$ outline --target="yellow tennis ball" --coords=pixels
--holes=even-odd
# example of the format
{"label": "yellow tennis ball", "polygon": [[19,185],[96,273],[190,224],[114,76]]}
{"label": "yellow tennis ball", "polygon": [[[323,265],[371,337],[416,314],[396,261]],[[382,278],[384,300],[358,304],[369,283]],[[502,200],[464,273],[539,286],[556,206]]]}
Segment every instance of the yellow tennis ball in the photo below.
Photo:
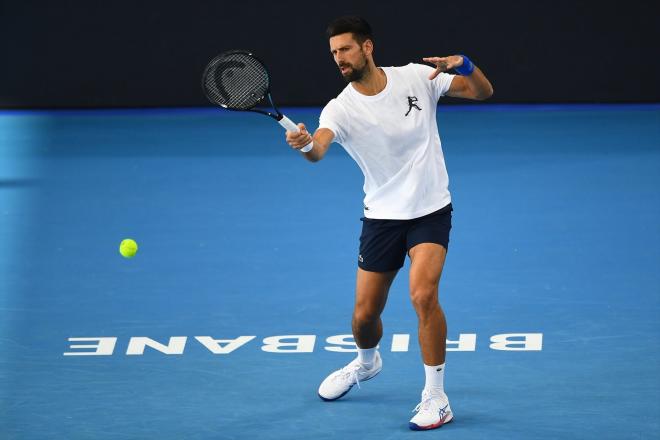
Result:
{"label": "yellow tennis ball", "polygon": [[134,257],[138,250],[138,246],[136,242],[132,239],[125,239],[120,242],[119,251],[122,256],[126,258],[130,258]]}

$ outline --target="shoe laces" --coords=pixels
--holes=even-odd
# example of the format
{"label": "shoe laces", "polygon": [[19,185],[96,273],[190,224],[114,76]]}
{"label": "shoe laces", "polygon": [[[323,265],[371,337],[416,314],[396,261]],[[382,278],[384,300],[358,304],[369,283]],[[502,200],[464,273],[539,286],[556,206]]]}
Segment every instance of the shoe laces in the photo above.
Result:
{"label": "shoe laces", "polygon": [[350,364],[342,368],[340,372],[341,373],[336,376],[335,380],[340,380],[344,381],[355,382],[360,390],[360,386],[359,375],[358,373],[361,367],[362,366],[358,363],[354,364]]}
{"label": "shoe laces", "polygon": [[435,413],[440,411],[440,416],[442,417],[446,411],[447,405],[443,408],[441,406],[440,399],[431,395],[432,394],[424,392],[422,397],[422,401],[414,408],[412,412],[426,412],[430,411]]}

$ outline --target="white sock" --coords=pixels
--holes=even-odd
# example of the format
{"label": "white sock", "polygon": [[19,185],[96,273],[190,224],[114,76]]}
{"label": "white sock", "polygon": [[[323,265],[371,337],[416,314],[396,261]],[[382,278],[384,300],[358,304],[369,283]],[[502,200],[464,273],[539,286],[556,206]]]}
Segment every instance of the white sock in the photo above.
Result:
{"label": "white sock", "polygon": [[371,369],[374,365],[375,357],[377,351],[376,347],[368,349],[363,349],[359,348],[357,349],[358,353],[358,359],[361,365],[367,369]]}
{"label": "white sock", "polygon": [[444,393],[444,376],[445,364],[440,364],[442,365],[431,366],[424,364],[425,373],[426,377],[425,387],[424,389],[433,393]]}

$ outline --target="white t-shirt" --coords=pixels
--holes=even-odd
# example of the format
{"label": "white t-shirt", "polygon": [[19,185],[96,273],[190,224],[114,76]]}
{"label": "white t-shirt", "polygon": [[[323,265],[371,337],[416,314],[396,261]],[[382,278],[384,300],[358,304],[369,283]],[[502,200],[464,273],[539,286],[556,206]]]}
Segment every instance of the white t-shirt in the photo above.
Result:
{"label": "white t-shirt", "polygon": [[378,219],[411,219],[420,217],[440,209],[451,202],[448,186],[448,178],[436,121],[436,108],[438,99],[448,91],[454,75],[442,73],[433,80],[427,79],[434,69],[429,66],[412,63],[402,67],[382,67],[388,79],[384,90],[373,96],[366,96],[356,91],[350,83],[335,99],[327,104],[321,113],[319,128],[329,128],[335,135],[335,139],[357,163],[365,176],[364,187],[364,217]]}

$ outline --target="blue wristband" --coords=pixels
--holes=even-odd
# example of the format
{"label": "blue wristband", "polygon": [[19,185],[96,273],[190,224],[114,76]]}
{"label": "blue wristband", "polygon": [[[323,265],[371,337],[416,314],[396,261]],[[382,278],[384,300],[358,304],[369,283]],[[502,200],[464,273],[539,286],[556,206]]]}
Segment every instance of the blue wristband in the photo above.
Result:
{"label": "blue wristband", "polygon": [[466,56],[464,55],[460,55],[463,59],[463,64],[460,66],[455,68],[455,71],[459,74],[463,76],[467,76],[471,74],[474,70],[475,67],[471,60]]}

